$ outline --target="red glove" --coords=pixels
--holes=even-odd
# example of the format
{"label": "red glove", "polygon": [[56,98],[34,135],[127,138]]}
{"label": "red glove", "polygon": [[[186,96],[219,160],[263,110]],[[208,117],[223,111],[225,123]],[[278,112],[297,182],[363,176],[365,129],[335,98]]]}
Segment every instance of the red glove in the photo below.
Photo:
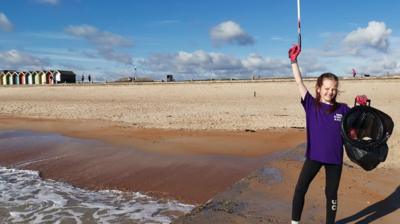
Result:
{"label": "red glove", "polygon": [[368,99],[366,95],[360,95],[356,96],[356,102],[360,105],[365,106],[367,103]]}
{"label": "red glove", "polygon": [[301,49],[299,45],[297,43],[296,45],[292,45],[294,46],[290,48],[288,53],[289,55],[289,59],[290,57],[291,62],[297,62],[297,58],[301,51]]}

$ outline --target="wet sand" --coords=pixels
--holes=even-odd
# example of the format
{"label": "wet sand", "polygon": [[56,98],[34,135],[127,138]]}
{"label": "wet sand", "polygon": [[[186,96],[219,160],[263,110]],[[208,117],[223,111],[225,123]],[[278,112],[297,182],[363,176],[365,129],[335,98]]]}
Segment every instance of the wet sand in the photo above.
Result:
{"label": "wet sand", "polygon": [[76,186],[92,189],[116,189],[130,191],[138,191],[153,195],[173,198],[188,203],[203,203],[241,179],[254,170],[264,165],[269,155],[274,152],[291,148],[298,144],[304,137],[304,132],[296,129],[290,130],[260,131],[256,132],[200,131],[187,131],[144,129],[119,126],[112,122],[89,122],[24,119],[8,119],[0,119],[0,129],[7,130],[28,130],[44,132],[55,132],[68,136],[89,139],[94,141],[79,142],[75,141],[61,144],[52,141],[20,143],[0,150],[0,165],[13,166],[24,163],[28,164],[18,168],[39,170],[42,177],[70,183]]}

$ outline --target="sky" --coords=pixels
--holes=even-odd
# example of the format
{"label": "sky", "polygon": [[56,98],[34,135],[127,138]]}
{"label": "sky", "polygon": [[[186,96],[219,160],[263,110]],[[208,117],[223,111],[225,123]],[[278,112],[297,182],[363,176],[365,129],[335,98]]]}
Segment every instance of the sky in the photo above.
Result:
{"label": "sky", "polygon": [[[172,74],[177,79],[240,78],[249,78],[254,75],[264,77],[291,77],[290,62],[287,51],[297,40],[297,0],[112,0],[0,0],[0,70],[37,70],[50,69],[71,70],[80,75],[92,75],[96,81],[114,80],[126,76],[149,77],[159,80],[165,79],[167,74]],[[332,72],[340,76],[350,76],[353,67],[359,74],[382,75],[400,73],[400,22],[398,18],[399,0],[337,0],[333,1],[319,0],[301,0],[301,19],[302,51],[298,59],[303,76],[316,76],[325,72]]]}

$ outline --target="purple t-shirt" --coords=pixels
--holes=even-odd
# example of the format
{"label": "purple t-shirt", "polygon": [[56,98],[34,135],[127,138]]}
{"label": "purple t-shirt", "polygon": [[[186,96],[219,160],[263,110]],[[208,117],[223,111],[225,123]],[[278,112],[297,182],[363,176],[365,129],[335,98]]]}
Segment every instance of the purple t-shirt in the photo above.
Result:
{"label": "purple t-shirt", "polygon": [[343,158],[343,141],[341,135],[341,121],[343,117],[350,109],[346,104],[339,103],[339,104],[335,111],[331,113],[326,113],[332,106],[328,104],[322,103],[318,110],[313,96],[311,96],[309,92],[307,92],[304,101],[302,98],[301,102],[305,110],[306,114],[307,144],[306,157],[312,160],[330,164],[342,164]]}

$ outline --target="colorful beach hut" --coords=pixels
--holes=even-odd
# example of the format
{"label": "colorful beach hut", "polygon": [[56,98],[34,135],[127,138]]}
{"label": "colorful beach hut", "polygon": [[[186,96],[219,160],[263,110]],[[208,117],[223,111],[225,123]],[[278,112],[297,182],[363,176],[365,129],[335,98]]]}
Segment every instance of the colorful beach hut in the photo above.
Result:
{"label": "colorful beach hut", "polygon": [[30,85],[33,84],[32,81],[32,72],[31,71],[27,71],[26,73],[25,71],[25,77],[26,83],[24,83]]}
{"label": "colorful beach hut", "polygon": [[32,84],[40,84],[40,72],[38,71],[34,71],[36,72],[33,72],[32,80]]}
{"label": "colorful beach hut", "polygon": [[52,74],[56,71],[49,70],[47,71],[46,72],[46,84],[53,84],[53,80],[54,74]]}
{"label": "colorful beach hut", "polygon": [[0,74],[0,85],[5,85],[4,82],[5,84],[4,80],[5,82],[5,75],[6,75],[5,71],[1,71]]}
{"label": "colorful beach hut", "polygon": [[12,73],[12,79],[11,77],[12,81],[11,79],[11,85],[19,85],[19,77],[18,79],[19,73],[15,71],[15,72]]}
{"label": "colorful beach hut", "polygon": [[22,72],[18,72],[18,82],[20,85],[24,85],[26,83],[25,76],[25,72],[21,71]]}
{"label": "colorful beach hut", "polygon": [[38,72],[39,74],[39,78],[40,76],[39,80],[39,84],[46,84],[46,71],[40,71]]}
{"label": "colorful beach hut", "polygon": [[12,72],[8,71],[7,72],[5,77],[6,81],[5,79],[5,85],[12,85],[13,81],[12,83]]}

